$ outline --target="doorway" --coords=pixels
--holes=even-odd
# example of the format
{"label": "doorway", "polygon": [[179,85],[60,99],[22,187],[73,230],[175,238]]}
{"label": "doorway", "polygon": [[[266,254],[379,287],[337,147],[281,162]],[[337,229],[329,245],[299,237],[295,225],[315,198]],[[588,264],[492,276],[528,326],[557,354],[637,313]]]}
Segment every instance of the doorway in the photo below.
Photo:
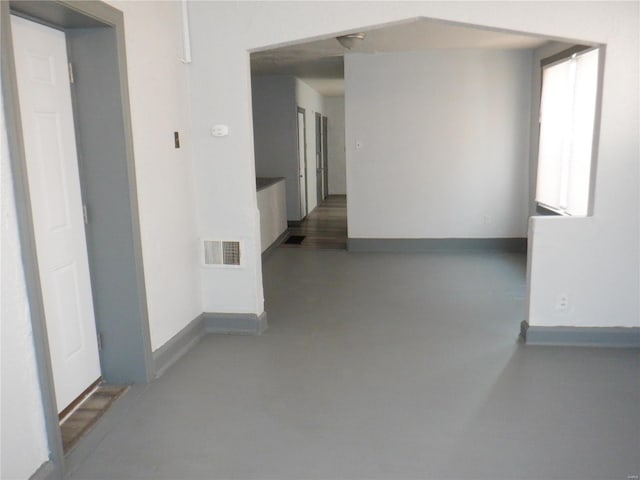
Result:
{"label": "doorway", "polygon": [[316,175],[317,205],[320,205],[324,199],[324,178],[325,180],[324,171],[324,138],[323,136],[324,132],[322,126],[322,114],[316,111],[315,116],[315,137]]}
{"label": "doorway", "polygon": [[74,124],[71,100],[70,78],[68,74],[67,44],[64,32],[12,15],[11,19],[21,114],[36,246],[58,413],[62,412],[91,385],[101,376],[85,232]]}
{"label": "doorway", "polygon": [[323,201],[328,195],[328,137],[328,117],[323,115],[322,120],[322,157],[323,197]]}
{"label": "doorway", "polygon": [[[47,336],[46,279],[40,272],[40,263],[44,263],[37,247],[37,206],[33,195],[38,189],[30,186],[28,152],[28,132],[24,131],[22,119],[27,115],[17,100],[20,80],[16,72],[17,55],[10,16],[17,16],[54,29],[66,39],[66,52],[73,67],[75,82],[71,95],[76,131],[77,164],[80,194],[87,218],[85,231],[89,278],[78,278],[76,284],[91,291],[97,336],[102,339],[98,370],[106,382],[117,384],[145,383],[153,378],[153,370],[139,226],[124,35],[124,22],[122,12],[101,2],[15,2],[0,3],[2,84],[11,167],[15,194],[19,234],[29,302],[37,367],[51,461],[55,470],[63,474],[65,467],[58,413],[65,401],[56,399],[56,384],[52,370],[53,343]],[[35,69],[36,73],[46,73],[46,69]],[[54,194],[60,195],[59,189],[54,188]],[[74,284],[72,274],[67,279]],[[91,340],[97,345],[96,335]]]}
{"label": "doorway", "polygon": [[297,107],[297,137],[298,159],[300,210],[300,217],[302,221],[308,215],[308,202],[307,179],[306,130],[306,113],[305,108]]}

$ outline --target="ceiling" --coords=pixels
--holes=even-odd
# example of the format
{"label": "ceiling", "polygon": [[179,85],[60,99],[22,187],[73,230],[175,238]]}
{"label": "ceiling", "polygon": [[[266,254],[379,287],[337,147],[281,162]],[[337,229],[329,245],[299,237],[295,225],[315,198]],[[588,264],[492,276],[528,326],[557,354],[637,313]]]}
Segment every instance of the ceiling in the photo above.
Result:
{"label": "ceiling", "polygon": [[350,50],[344,49],[333,36],[325,39],[307,42],[254,53],[251,56],[252,73],[259,75],[289,75],[298,77],[324,95],[330,96],[343,94],[343,58],[345,53],[364,53],[368,54],[402,52],[413,52],[434,49],[466,49],[470,48],[497,49],[525,49],[536,48],[546,43],[547,39],[530,35],[508,33],[423,19],[419,19],[412,22],[366,30],[366,38]]}

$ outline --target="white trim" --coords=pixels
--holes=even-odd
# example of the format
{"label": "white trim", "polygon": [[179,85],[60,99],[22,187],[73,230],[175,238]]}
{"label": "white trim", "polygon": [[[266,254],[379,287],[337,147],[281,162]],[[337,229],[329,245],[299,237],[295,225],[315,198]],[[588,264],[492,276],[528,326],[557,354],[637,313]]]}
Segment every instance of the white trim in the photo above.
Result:
{"label": "white trim", "polygon": [[190,32],[189,21],[188,8],[188,4],[187,0],[181,0],[182,23],[183,43],[183,58],[179,60],[185,64],[189,64],[192,62],[191,49]]}

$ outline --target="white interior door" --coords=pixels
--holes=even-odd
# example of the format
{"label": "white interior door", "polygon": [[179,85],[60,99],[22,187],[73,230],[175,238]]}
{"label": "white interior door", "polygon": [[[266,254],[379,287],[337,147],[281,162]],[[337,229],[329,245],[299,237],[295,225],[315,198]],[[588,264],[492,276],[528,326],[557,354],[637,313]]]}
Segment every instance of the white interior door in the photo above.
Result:
{"label": "white interior door", "polygon": [[300,202],[301,208],[301,218],[304,218],[307,214],[307,179],[306,170],[307,166],[306,155],[306,144],[305,121],[305,112],[298,110],[297,117],[298,145],[299,175]]}
{"label": "white interior door", "polygon": [[13,35],[20,107],[25,145],[27,172],[32,205],[36,245],[58,410],[62,411],[101,375],[87,254],[72,108],[65,36],[63,32],[13,16],[11,22]]}

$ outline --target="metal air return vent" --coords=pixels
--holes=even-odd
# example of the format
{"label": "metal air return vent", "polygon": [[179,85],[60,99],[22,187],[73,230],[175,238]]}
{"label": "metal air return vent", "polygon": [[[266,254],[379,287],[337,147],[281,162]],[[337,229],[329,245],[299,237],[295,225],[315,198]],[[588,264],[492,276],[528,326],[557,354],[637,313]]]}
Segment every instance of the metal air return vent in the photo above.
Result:
{"label": "metal air return vent", "polygon": [[225,241],[204,239],[203,242],[203,260],[205,266],[241,266],[241,256],[240,241]]}

